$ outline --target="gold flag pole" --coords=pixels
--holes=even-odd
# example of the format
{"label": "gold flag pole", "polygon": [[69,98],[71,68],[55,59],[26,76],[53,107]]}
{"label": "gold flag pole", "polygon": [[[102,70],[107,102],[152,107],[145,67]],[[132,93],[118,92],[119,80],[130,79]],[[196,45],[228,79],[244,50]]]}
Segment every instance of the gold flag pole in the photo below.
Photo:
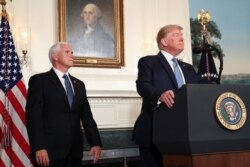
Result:
{"label": "gold flag pole", "polygon": [[201,31],[204,39],[203,39],[205,43],[211,44],[211,39],[209,34],[206,28],[206,24],[211,20],[211,13],[208,11],[203,10],[205,9],[201,9],[197,15],[197,18],[199,22],[202,26],[202,30]]}
{"label": "gold flag pole", "polygon": [[4,0],[0,0],[0,4],[2,5],[3,10],[5,10],[6,1]]}
{"label": "gold flag pole", "polygon": [[6,10],[5,6],[6,4],[6,0],[0,0],[0,4],[2,5],[2,11],[0,15],[1,16],[3,16],[7,18],[8,21],[8,17],[9,18],[7,13]]}

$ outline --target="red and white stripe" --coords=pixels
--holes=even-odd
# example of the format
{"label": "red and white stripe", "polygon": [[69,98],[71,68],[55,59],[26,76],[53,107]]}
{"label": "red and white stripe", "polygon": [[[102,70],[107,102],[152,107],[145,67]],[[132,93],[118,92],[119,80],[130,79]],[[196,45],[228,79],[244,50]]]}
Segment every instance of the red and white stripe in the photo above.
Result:
{"label": "red and white stripe", "polygon": [[[17,83],[12,89],[8,91],[6,95],[4,93],[1,89],[0,92],[0,99],[1,97],[0,106],[0,111],[4,111],[1,109],[5,108],[10,116],[11,119],[10,123],[11,127],[10,126],[11,136],[11,146],[6,148],[1,148],[0,151],[0,167],[31,167],[32,165],[29,158],[29,154],[30,150],[29,143],[26,126],[25,119],[26,92],[26,88],[22,79],[17,82]],[[0,125],[1,125],[5,124],[2,113],[0,113]],[[1,139],[2,132],[0,133],[0,137]],[[7,106],[4,105],[7,104]]]}

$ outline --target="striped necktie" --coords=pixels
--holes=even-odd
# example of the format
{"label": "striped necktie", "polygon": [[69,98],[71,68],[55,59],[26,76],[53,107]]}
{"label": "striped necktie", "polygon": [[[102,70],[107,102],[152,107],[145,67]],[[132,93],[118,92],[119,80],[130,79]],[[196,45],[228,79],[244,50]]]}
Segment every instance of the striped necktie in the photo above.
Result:
{"label": "striped necktie", "polygon": [[177,81],[178,87],[179,88],[184,84],[180,69],[176,58],[173,58],[172,61],[173,61],[174,73]]}
{"label": "striped necktie", "polygon": [[65,73],[63,76],[66,89],[67,96],[70,107],[71,107],[73,101],[74,93],[73,95],[73,90],[68,77]]}

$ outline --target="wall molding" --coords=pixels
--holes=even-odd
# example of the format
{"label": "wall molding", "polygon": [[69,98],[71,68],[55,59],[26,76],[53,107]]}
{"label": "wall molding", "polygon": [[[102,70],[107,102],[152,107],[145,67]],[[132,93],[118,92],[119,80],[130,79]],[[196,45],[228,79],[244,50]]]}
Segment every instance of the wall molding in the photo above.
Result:
{"label": "wall molding", "polygon": [[91,107],[94,118],[96,121],[99,129],[114,128],[129,128],[134,126],[135,121],[140,113],[142,100],[140,97],[88,97],[89,102]]}

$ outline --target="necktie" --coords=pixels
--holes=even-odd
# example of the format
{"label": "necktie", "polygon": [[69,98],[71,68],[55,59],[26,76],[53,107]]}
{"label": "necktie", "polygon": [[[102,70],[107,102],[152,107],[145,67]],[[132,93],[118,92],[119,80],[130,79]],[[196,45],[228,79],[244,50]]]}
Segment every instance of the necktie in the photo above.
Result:
{"label": "necktie", "polygon": [[63,76],[65,84],[67,96],[70,107],[71,107],[73,100],[73,96],[74,96],[72,87],[69,80],[68,76],[65,74]]}
{"label": "necktie", "polygon": [[176,58],[173,58],[172,61],[173,61],[174,73],[177,81],[178,87],[179,88],[184,84],[180,69],[179,70],[179,66]]}

